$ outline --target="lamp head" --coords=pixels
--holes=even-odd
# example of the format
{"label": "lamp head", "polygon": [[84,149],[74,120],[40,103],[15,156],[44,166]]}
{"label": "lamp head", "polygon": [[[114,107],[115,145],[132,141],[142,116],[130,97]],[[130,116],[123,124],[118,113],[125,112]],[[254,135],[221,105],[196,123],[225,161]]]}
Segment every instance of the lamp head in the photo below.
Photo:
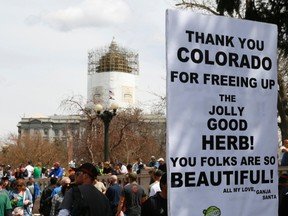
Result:
{"label": "lamp head", "polygon": [[116,111],[119,107],[119,105],[118,104],[114,102],[114,103],[111,104],[110,109],[112,109],[115,113]]}
{"label": "lamp head", "polygon": [[99,115],[100,113],[103,109],[103,106],[101,104],[97,104],[95,107],[95,110]]}

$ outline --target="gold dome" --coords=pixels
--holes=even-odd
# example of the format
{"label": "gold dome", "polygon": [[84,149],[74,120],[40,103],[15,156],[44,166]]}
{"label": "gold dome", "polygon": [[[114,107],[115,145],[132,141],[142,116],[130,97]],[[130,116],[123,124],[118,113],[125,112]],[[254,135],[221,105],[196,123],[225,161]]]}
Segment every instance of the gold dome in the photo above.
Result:
{"label": "gold dome", "polygon": [[126,56],[126,53],[122,52],[121,51],[118,46],[114,39],[113,39],[109,47],[109,51],[99,59],[99,64],[96,68],[97,72],[107,72],[116,71],[130,73],[132,72],[132,68],[129,66],[129,62]]}

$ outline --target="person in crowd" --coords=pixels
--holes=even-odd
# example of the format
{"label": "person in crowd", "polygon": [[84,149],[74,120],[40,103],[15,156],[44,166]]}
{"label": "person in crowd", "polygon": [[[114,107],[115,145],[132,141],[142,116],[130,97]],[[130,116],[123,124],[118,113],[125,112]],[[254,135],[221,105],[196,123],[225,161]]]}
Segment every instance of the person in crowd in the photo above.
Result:
{"label": "person in crowd", "polygon": [[27,170],[28,174],[26,178],[27,179],[28,179],[33,175],[34,171],[34,167],[32,166],[32,162],[33,161],[29,160],[27,166],[26,165],[25,170]]}
{"label": "person in crowd", "polygon": [[0,180],[0,193],[6,193],[8,196],[8,191],[4,188],[3,187],[4,183],[3,180]]}
{"label": "person in crowd", "polygon": [[8,194],[13,190],[11,186],[11,182],[10,182],[8,177],[2,177],[1,181],[3,182],[2,188],[6,190],[8,193]]}
{"label": "person in crowd", "polygon": [[98,190],[104,194],[105,194],[106,190],[106,188],[103,182],[99,181],[100,180],[96,177],[94,181],[94,185]]}
{"label": "person in crowd", "polygon": [[64,198],[66,191],[68,191],[70,188],[70,184],[72,183],[63,183],[61,188],[60,192],[55,195],[52,199],[52,204],[50,214],[50,216],[58,216],[59,210],[59,208]]}
{"label": "person in crowd", "polygon": [[118,162],[115,167],[116,174],[119,175],[124,175],[128,173],[127,167],[123,164],[120,162]]}
{"label": "person in crowd", "polygon": [[44,216],[48,216],[50,215],[51,205],[52,207],[51,199],[52,201],[51,195],[53,191],[56,187],[57,179],[56,177],[51,177],[50,179],[50,183],[47,187],[46,186],[42,192],[42,194],[40,200],[40,204],[39,213]]}
{"label": "person in crowd", "polygon": [[125,186],[124,187],[121,192],[120,200],[118,205],[117,214],[118,215],[120,214],[123,209],[124,205],[125,205],[124,215],[129,216],[137,216],[141,214],[141,207],[142,203],[146,200],[146,195],[144,190],[137,182],[137,174],[135,173],[131,173],[127,176],[129,176],[129,184]]}
{"label": "person in crowd", "polygon": [[103,162],[99,162],[97,166],[98,172],[99,170],[99,175],[103,175],[104,163]]}
{"label": "person in crowd", "polygon": [[49,177],[53,176],[57,178],[61,178],[63,175],[63,168],[61,167],[59,162],[55,162],[53,166],[54,166],[54,169],[52,169],[48,176]]}
{"label": "person in crowd", "polygon": [[73,168],[75,168],[75,163],[69,163],[68,177],[69,176],[75,174],[75,172]]}
{"label": "person in crowd", "polygon": [[113,171],[112,167],[111,166],[109,161],[105,161],[107,162],[104,162],[103,175],[111,175]]}
{"label": "person in crowd", "polygon": [[18,179],[24,179],[28,176],[28,172],[25,168],[24,165],[20,165],[18,169],[17,167],[16,170],[14,174],[15,178]]}
{"label": "person in crowd", "polygon": [[35,179],[37,179],[42,177],[41,172],[42,174],[42,164],[43,163],[39,162],[38,161],[37,166],[34,166],[34,170],[33,175]]}
{"label": "person in crowd", "polygon": [[112,215],[110,206],[109,201],[106,196],[102,193],[93,185],[94,181],[98,174],[96,167],[90,163],[83,163],[79,168],[75,168],[76,176],[76,182],[77,186],[72,187],[72,189],[68,190],[65,194],[63,201],[60,206],[59,216],[77,215],[78,216],[85,215],[88,211],[90,216],[98,215],[105,216],[110,216]]}
{"label": "person in crowd", "polygon": [[141,211],[141,216],[166,216],[168,215],[167,210],[167,175],[166,173],[162,175],[160,182],[161,192],[157,192],[155,195],[150,197],[143,203]]}
{"label": "person in crowd", "polygon": [[4,170],[3,177],[6,177],[11,178],[12,176],[12,170],[10,165],[8,164],[5,168]]}
{"label": "person in crowd", "polygon": [[76,177],[75,173],[73,174],[71,174],[68,176],[70,180],[70,186],[71,184],[74,185],[75,183]]}
{"label": "person in crowd", "polygon": [[1,164],[0,167],[0,177],[1,179],[4,175],[4,169],[5,165]]}
{"label": "person in crowd", "polygon": [[116,175],[113,175],[109,177],[110,185],[107,190],[105,194],[106,196],[109,200],[111,209],[113,216],[115,216],[117,212],[119,200],[120,200],[120,196],[121,194],[122,188],[118,183],[118,179]]}
{"label": "person in crowd", "polygon": [[32,174],[29,178],[28,182],[27,183],[27,187],[29,190],[32,196],[33,206],[36,200],[40,195],[41,194],[41,190],[37,182],[35,182],[35,180],[33,176]]}
{"label": "person in crowd", "polygon": [[285,139],[283,142],[283,144],[280,149],[282,153],[281,166],[288,166],[288,139]]}
{"label": "person in crowd", "polygon": [[162,158],[160,158],[158,159],[159,165],[158,169],[162,171],[164,173],[168,172],[167,171],[167,167],[164,159]]}
{"label": "person in crowd", "polygon": [[131,173],[132,171],[132,165],[131,164],[127,164],[127,169],[128,173]]}
{"label": "person in crowd", "polygon": [[129,184],[130,184],[129,181],[129,175],[131,173],[129,173],[125,175],[124,174],[123,185],[124,186],[125,186]]}
{"label": "person in crowd", "polygon": [[132,172],[137,173],[135,174],[140,174],[142,169],[145,169],[146,167],[147,166],[143,163],[141,158],[139,157],[138,157],[136,162],[132,165]]}
{"label": "person in crowd", "polygon": [[149,197],[153,196],[154,195],[158,192],[161,191],[160,184],[160,180],[163,174],[164,173],[160,170],[154,170],[153,175],[154,182],[153,183],[149,185]]}
{"label": "person in crowd", "polygon": [[61,176],[66,176],[66,168],[63,167],[62,169],[63,171],[63,175]]}
{"label": "person in crowd", "polygon": [[48,170],[44,165],[41,170],[41,177],[44,178],[48,177],[50,170],[48,173]]}
{"label": "person in crowd", "polygon": [[0,193],[0,215],[3,216],[12,216],[12,208],[10,200],[8,196],[8,194],[4,193]]}
{"label": "person in crowd", "polygon": [[16,187],[9,196],[13,210],[14,211],[23,211],[24,215],[25,216],[32,216],[32,209],[33,205],[32,196],[29,190],[26,186],[26,183],[24,179],[19,179],[17,180],[16,181]]}
{"label": "person in crowd", "polygon": [[68,177],[63,177],[59,179],[58,178],[59,186],[54,189],[51,195],[51,198],[53,198],[56,194],[60,192],[63,185],[66,185],[71,183],[71,179]]}
{"label": "person in crowd", "polygon": [[159,163],[156,159],[155,156],[151,156],[150,160],[148,164],[148,168],[149,167],[153,169],[158,169],[159,167]]}

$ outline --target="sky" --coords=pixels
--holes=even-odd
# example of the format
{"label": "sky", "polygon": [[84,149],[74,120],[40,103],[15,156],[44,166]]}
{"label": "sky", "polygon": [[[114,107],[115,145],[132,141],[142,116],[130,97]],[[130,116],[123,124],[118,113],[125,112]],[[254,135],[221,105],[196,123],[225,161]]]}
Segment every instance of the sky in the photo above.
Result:
{"label": "sky", "polygon": [[165,10],[173,7],[173,2],[169,0],[58,0],[0,0],[1,5],[0,12],[2,18],[0,22],[0,98],[1,102],[0,115],[0,139],[6,138],[10,133],[17,134],[17,124],[22,118],[37,114],[50,115],[59,114],[66,114],[60,106],[62,100],[75,95],[81,95],[86,98],[87,86],[87,78],[88,50],[102,48],[110,44],[114,37],[117,44],[139,54],[139,100],[144,105],[150,104],[159,99],[154,94],[165,95],[165,79],[166,75],[165,54]]}

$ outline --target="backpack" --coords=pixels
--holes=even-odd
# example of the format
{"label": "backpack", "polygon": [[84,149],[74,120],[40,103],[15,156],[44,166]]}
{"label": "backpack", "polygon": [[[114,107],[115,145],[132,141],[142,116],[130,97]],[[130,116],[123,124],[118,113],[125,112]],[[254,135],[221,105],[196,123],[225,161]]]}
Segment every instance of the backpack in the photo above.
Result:
{"label": "backpack", "polygon": [[71,216],[90,216],[89,210],[89,206],[84,202],[83,196],[80,191],[78,186],[74,186],[73,188],[72,186],[72,196],[73,202],[72,207]]}
{"label": "backpack", "polygon": [[28,170],[26,168],[23,174],[23,177],[28,177]]}

